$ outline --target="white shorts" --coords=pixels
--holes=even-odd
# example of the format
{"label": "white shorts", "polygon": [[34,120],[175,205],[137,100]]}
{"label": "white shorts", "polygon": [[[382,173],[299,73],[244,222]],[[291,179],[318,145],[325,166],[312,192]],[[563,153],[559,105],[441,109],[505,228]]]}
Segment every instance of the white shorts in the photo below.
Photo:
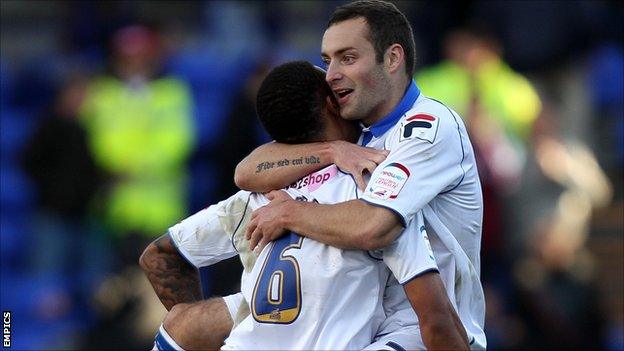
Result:
{"label": "white shorts", "polygon": [[393,332],[378,337],[377,336],[375,342],[363,349],[372,351],[377,350],[399,351],[414,350],[427,350],[422,340],[419,325],[409,325],[401,328]]}
{"label": "white shorts", "polygon": [[242,293],[240,292],[235,294],[234,294],[223,297],[224,300],[227,307],[232,320],[235,320],[239,308],[244,298]]}

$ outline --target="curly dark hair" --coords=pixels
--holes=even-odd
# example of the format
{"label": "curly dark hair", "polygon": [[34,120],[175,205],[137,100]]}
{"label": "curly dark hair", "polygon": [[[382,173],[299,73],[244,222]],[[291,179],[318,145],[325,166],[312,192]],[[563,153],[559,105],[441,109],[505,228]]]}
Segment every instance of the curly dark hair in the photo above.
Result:
{"label": "curly dark hair", "polygon": [[305,61],[295,61],[283,64],[272,69],[262,83],[257,93],[256,106],[257,115],[268,134],[277,142],[292,144],[319,141],[322,136],[324,128],[322,113],[325,106],[327,97],[335,99],[333,93],[325,81],[325,71]]}
{"label": "curly dark hair", "polygon": [[410,23],[404,14],[393,4],[388,2],[377,0],[359,0],[337,7],[330,19],[328,24],[328,28],[335,24],[348,20],[361,17],[365,19],[369,27],[369,36],[367,39],[372,43],[375,50],[377,63],[383,62],[383,55],[388,47],[396,43],[401,45],[405,53],[406,71],[407,76],[411,79],[414,70],[415,62],[415,45],[413,33]]}

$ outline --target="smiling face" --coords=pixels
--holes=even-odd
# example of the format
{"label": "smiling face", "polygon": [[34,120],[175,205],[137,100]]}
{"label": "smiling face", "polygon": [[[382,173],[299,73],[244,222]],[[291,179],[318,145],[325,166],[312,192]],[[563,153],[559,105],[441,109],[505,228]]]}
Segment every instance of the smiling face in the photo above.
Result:
{"label": "smiling face", "polygon": [[326,80],[336,95],[340,106],[340,112],[343,118],[351,120],[361,120],[367,125],[373,123],[390,112],[396,104],[396,99],[391,98],[393,85],[391,77],[383,62],[377,63],[374,47],[369,40],[369,27],[364,18],[358,17],[331,25],[325,32],[322,41],[322,59],[327,65],[327,71]]}

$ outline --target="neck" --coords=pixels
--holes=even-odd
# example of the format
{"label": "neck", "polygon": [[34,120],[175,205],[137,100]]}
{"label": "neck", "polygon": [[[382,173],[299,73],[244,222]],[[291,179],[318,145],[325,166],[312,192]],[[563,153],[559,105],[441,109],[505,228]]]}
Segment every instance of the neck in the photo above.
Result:
{"label": "neck", "polygon": [[327,110],[323,116],[324,119],[323,132],[319,141],[326,141],[343,140],[354,143],[359,139],[360,129],[357,122],[343,119],[340,115]]}
{"label": "neck", "polygon": [[362,123],[366,126],[370,126],[381,120],[386,116],[392,112],[403,98],[411,82],[406,76],[403,76],[397,84],[393,84],[391,88],[386,90],[390,92],[387,99],[371,114],[371,117],[362,120]]}

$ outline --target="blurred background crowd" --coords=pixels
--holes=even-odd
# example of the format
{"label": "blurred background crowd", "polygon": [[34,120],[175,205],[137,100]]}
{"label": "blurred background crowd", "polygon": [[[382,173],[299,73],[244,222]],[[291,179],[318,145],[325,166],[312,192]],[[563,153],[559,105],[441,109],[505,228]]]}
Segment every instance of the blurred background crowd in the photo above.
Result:
{"label": "blurred background crowd", "polygon": [[[287,60],[306,59],[318,65],[321,38],[330,15],[340,1],[4,1],[0,2],[1,164],[1,309],[12,311],[12,342],[15,349],[148,349],[165,311],[136,264],[145,245],[181,219],[235,192],[232,173],[237,162],[256,146],[268,140],[255,119],[254,98],[260,82],[271,67]],[[444,2],[396,1],[412,23],[417,44],[417,83],[425,94],[447,103],[465,119],[477,155],[485,202],[481,273],[487,300],[486,330],[490,349],[624,349],[623,183],[624,157],[624,5],[617,1],[488,1]],[[227,294],[238,290],[240,265],[233,259],[200,272],[205,295]]]}

